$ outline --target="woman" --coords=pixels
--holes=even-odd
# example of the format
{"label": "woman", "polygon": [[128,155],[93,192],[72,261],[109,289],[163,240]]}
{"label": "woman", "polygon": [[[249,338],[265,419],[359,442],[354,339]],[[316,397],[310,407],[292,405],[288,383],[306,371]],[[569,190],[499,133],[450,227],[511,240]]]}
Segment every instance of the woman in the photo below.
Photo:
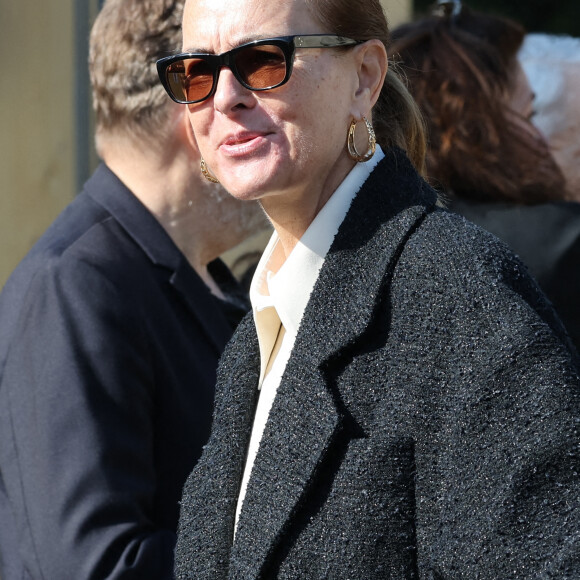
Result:
{"label": "woman", "polygon": [[[558,320],[518,261],[490,236],[437,206],[437,194],[419,177],[424,140],[416,108],[396,76],[387,71],[387,25],[378,0],[347,2],[343,0],[188,0],[184,17],[184,53],[158,63],[161,78],[175,100],[188,103],[191,122],[203,157],[202,171],[241,199],[259,199],[276,229],[252,282],[253,315],[242,322],[220,363],[212,434],[202,458],[184,487],[176,562],[176,578],[512,578],[573,569],[578,526],[578,481],[574,474],[579,383],[576,368]],[[373,124],[380,142],[374,153]]]}
{"label": "woman", "polygon": [[511,20],[472,11],[456,2],[443,2],[443,14],[425,18],[394,30],[390,49],[399,61],[409,81],[409,88],[425,115],[430,139],[427,161],[427,173],[432,182],[446,192],[450,208],[493,233],[508,244],[522,259],[554,305],[576,346],[580,350],[580,204],[564,201],[572,198],[566,189],[564,179],[545,142],[530,121],[533,111],[533,93],[517,57],[524,38],[524,28]]}

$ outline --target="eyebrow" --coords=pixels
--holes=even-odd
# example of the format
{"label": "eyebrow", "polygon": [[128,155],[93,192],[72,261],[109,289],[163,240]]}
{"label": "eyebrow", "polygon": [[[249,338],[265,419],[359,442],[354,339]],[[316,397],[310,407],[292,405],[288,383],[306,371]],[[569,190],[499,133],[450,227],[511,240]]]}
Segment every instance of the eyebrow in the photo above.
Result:
{"label": "eyebrow", "polygon": [[[254,41],[272,38],[279,38],[287,35],[269,35],[257,35],[242,37],[237,40],[235,45],[229,50]],[[187,47],[180,52],[188,53],[211,54],[215,54],[214,52],[203,48],[195,47]]]}

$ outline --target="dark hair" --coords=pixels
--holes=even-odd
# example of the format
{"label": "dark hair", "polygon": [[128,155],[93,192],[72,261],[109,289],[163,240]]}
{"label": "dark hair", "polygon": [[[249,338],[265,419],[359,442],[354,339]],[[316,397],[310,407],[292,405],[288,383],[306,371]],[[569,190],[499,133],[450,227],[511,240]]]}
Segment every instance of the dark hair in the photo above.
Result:
{"label": "dark hair", "polygon": [[[424,168],[426,142],[423,122],[419,109],[393,67],[389,67],[384,86],[373,111],[373,123],[379,144],[385,148],[396,145],[404,149],[418,171],[423,172]],[[379,0],[361,0],[354,2],[350,0],[305,0],[311,12],[327,31],[362,41],[378,39],[387,47],[389,40],[389,32],[387,20]]]}
{"label": "dark hair", "polygon": [[139,138],[155,133],[159,134],[167,127],[172,105],[159,82],[156,69],[156,60],[180,48],[181,40],[181,24],[184,0],[106,0],[92,28],[90,39],[89,69],[93,94],[93,105],[96,117],[97,141],[101,133],[121,133]]}
{"label": "dark hair", "polygon": [[390,52],[399,60],[408,80],[410,89],[425,117],[430,141],[427,156],[427,174],[436,186],[441,186],[457,196],[485,201],[512,201],[525,204],[531,204],[565,197],[565,180],[549,151],[547,143],[529,121],[508,107],[507,98],[514,82],[518,52],[526,32],[519,24],[508,19],[479,13],[465,8],[456,16],[431,16],[393,30]]}

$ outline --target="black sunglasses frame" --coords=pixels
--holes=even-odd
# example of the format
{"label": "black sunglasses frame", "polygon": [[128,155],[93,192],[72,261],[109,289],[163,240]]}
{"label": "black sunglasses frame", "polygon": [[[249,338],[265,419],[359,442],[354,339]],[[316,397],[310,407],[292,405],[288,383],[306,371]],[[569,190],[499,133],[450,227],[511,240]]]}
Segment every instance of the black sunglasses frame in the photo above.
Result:
{"label": "black sunglasses frame", "polygon": [[[229,68],[236,79],[245,88],[254,91],[264,91],[273,89],[283,85],[289,80],[292,72],[295,52],[296,48],[329,48],[354,46],[363,42],[340,36],[327,34],[321,35],[309,34],[277,37],[257,40],[246,43],[218,55],[205,53],[183,53],[159,59],[156,64],[160,81],[169,96],[176,102],[180,104],[192,104],[201,102],[213,96],[216,90],[221,68],[225,66]],[[286,72],[282,81],[266,87],[256,88],[249,85],[244,81],[237,68],[235,60],[237,53],[248,48],[265,45],[276,46],[282,50],[285,60]],[[197,59],[202,60],[212,67],[213,79],[212,86],[209,92],[205,97],[195,100],[184,100],[175,95],[168,79],[168,68],[175,63],[187,59]]]}

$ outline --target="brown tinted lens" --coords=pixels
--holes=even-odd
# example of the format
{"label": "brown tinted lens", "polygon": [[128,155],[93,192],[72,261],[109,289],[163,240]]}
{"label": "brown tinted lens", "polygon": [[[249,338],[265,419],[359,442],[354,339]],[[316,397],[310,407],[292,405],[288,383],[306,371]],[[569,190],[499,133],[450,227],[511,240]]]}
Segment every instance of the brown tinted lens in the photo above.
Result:
{"label": "brown tinted lens", "polygon": [[213,84],[213,72],[211,66],[205,61],[201,59],[185,59],[171,64],[167,70],[167,79],[173,93],[180,101],[199,101],[204,99],[210,94]]}
{"label": "brown tinted lens", "polygon": [[283,51],[278,47],[274,45],[249,46],[237,52],[235,58],[235,66],[240,76],[249,87],[256,89],[265,89],[282,83],[286,75],[286,60]]}
{"label": "brown tinted lens", "polygon": [[182,101],[186,100],[183,85],[183,81],[185,69],[183,61],[178,61],[169,65],[166,70],[166,77],[171,91],[174,97]]}

